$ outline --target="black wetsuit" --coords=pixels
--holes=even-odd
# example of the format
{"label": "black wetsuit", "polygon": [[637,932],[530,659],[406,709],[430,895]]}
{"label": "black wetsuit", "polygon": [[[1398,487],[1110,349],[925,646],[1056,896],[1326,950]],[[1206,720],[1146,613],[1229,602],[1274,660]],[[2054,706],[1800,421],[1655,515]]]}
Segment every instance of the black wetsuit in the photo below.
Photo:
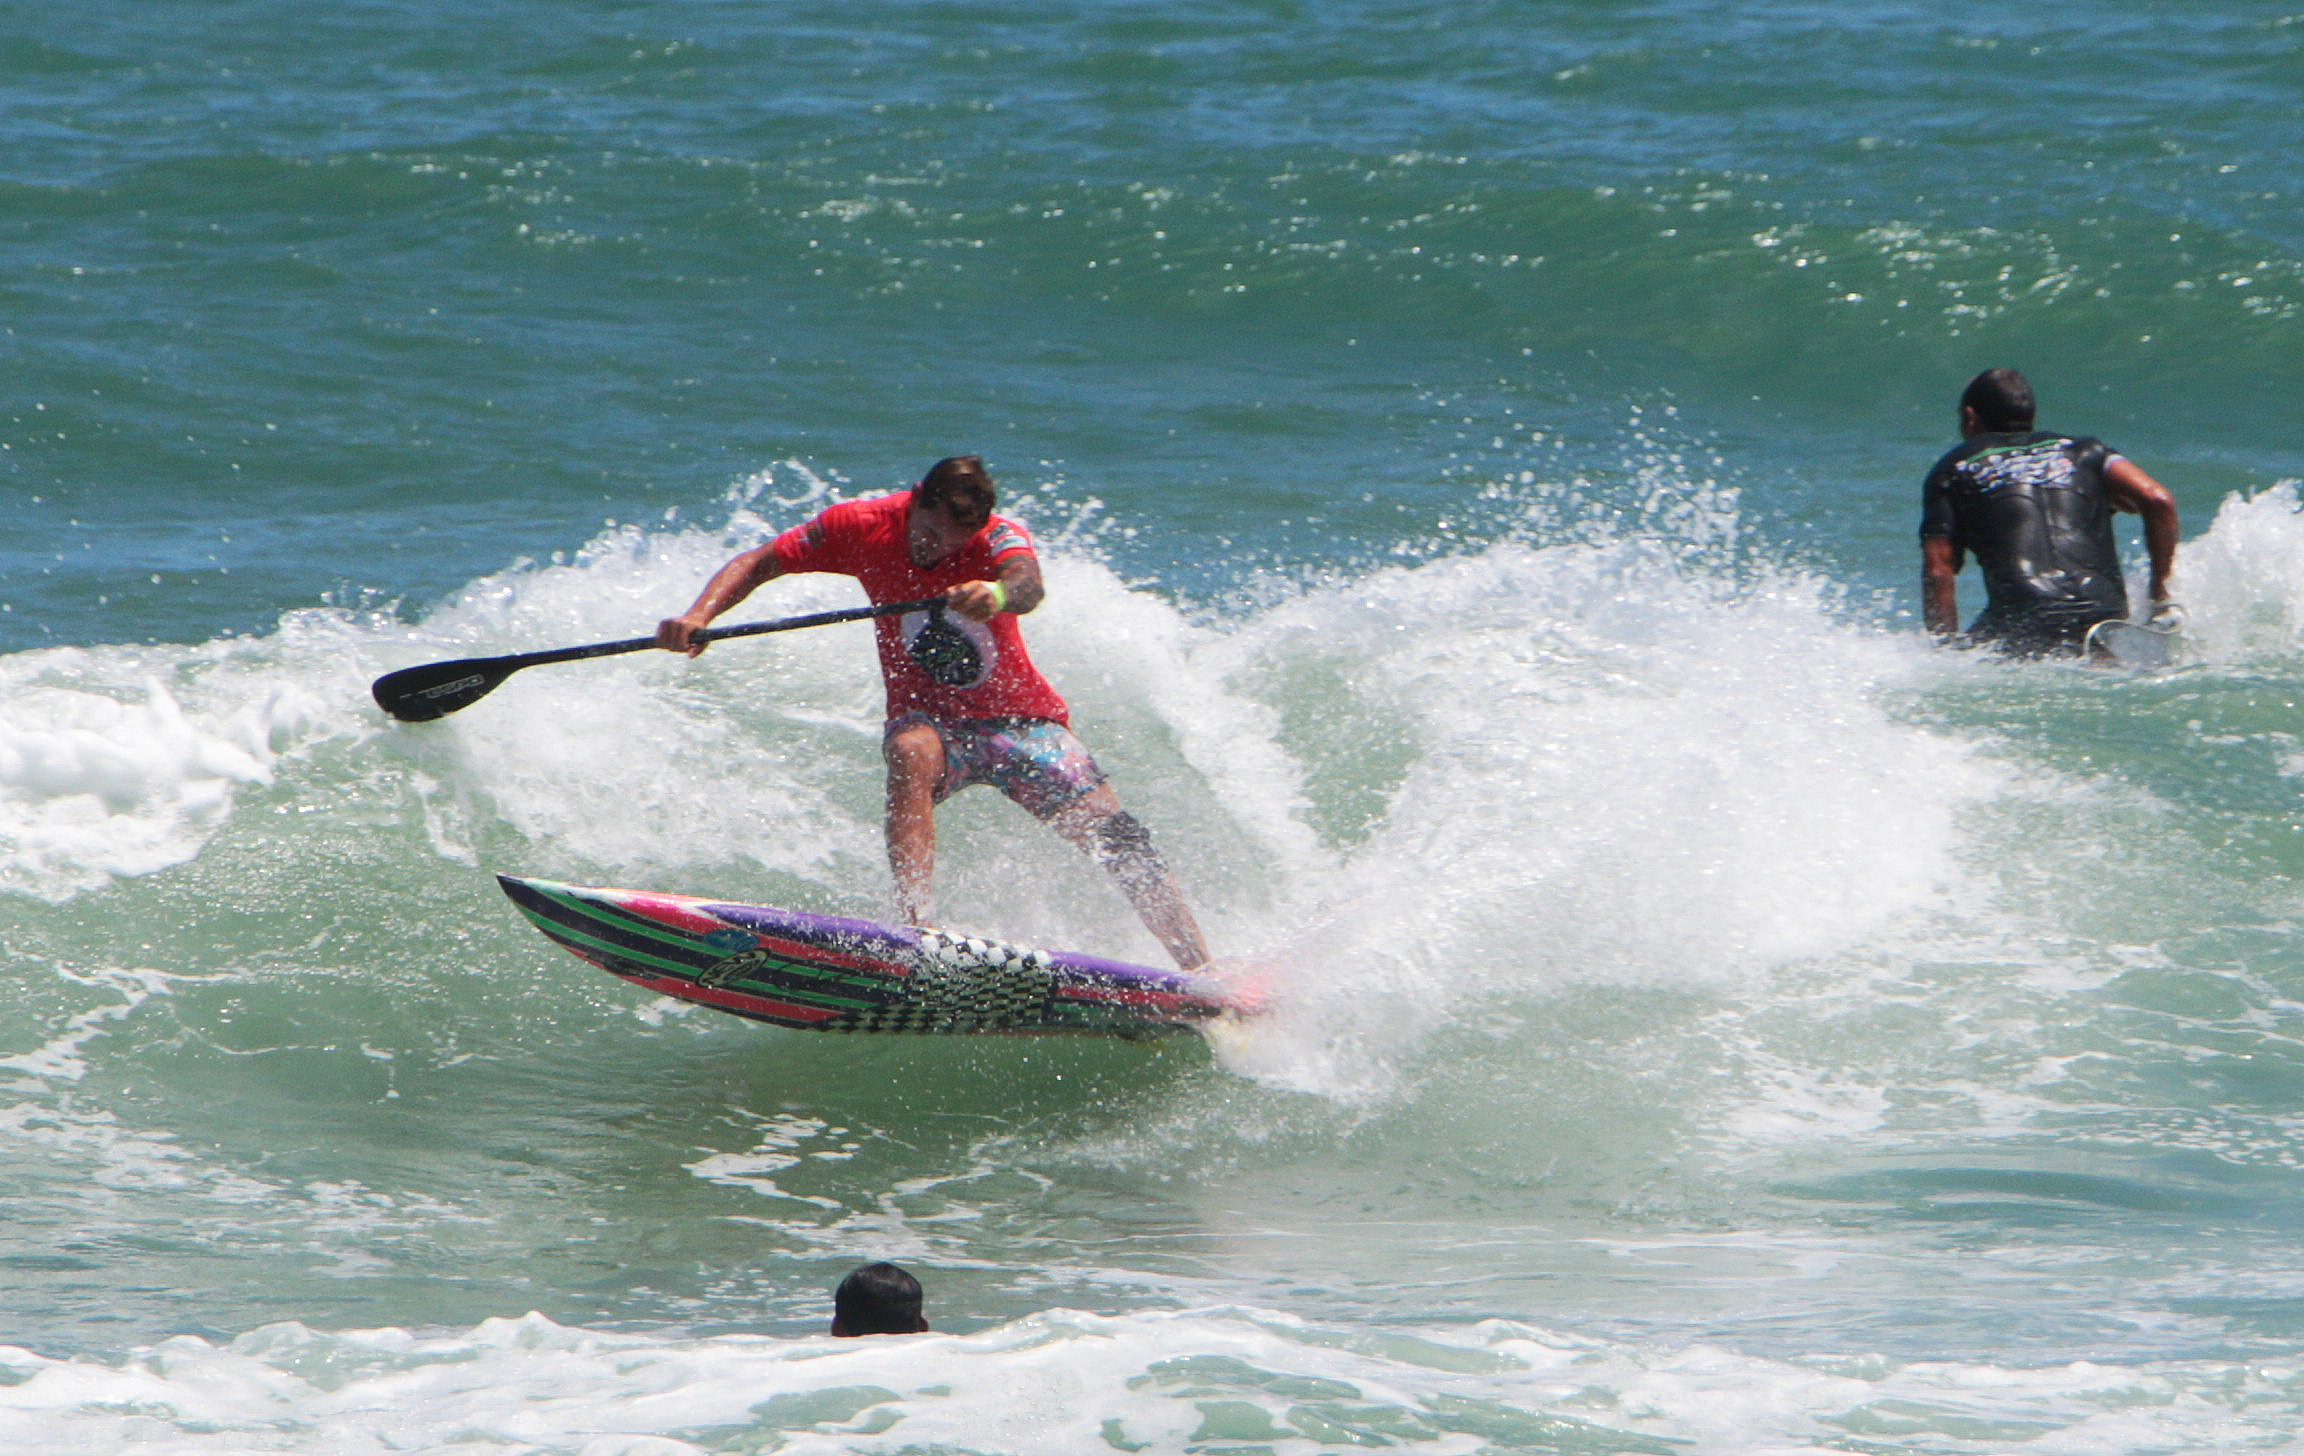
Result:
{"label": "black wetsuit", "polygon": [[1922,539],[1941,537],[1976,556],[1987,590],[1987,605],[1968,630],[1974,638],[1999,640],[2014,652],[2077,650],[2091,625],[2127,615],[2128,601],[2114,534],[2104,468],[2118,456],[2099,440],[2036,431],[1976,435],[1948,452],[1931,469],[1923,487]]}

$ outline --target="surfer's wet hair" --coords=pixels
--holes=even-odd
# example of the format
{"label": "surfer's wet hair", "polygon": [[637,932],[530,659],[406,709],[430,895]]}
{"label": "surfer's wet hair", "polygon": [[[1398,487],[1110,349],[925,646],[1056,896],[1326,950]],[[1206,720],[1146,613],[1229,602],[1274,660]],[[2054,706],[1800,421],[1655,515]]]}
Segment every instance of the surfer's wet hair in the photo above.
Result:
{"label": "surfer's wet hair", "polygon": [[1980,373],[1971,380],[1963,391],[1960,402],[1963,407],[1974,411],[1979,426],[1987,432],[2008,432],[2031,430],[2036,416],[2035,394],[2025,376],[2011,368],[1995,368]]}
{"label": "surfer's wet hair", "polygon": [[926,474],[915,489],[914,498],[918,505],[942,507],[957,524],[981,526],[989,517],[997,502],[997,489],[979,456],[964,455],[940,459]]}
{"label": "surfer's wet hair", "polygon": [[922,1316],[923,1292],[917,1280],[907,1271],[889,1262],[876,1262],[856,1268],[841,1281],[834,1294],[835,1314],[831,1333],[842,1336],[856,1336],[919,1333],[927,1328]]}

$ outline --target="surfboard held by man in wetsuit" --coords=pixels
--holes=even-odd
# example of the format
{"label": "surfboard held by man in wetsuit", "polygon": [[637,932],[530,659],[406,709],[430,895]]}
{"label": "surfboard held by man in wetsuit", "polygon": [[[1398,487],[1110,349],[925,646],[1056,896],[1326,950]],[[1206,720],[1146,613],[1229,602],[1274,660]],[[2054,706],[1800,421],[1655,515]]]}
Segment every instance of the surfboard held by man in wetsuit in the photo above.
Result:
{"label": "surfboard held by man in wetsuit", "polygon": [[2174,666],[2184,654],[2183,609],[2169,602],[2157,609],[2149,620],[2141,623],[2118,619],[2099,622],[2089,630],[2085,643],[2087,657],[2090,663],[2145,670]]}

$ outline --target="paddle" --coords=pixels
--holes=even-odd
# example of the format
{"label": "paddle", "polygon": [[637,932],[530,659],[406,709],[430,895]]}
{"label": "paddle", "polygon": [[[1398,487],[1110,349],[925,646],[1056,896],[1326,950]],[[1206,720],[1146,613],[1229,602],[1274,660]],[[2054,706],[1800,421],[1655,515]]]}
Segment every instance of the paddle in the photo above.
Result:
{"label": "paddle", "polygon": [[[530,666],[628,653],[656,647],[653,636],[619,641],[510,655],[459,660],[402,669],[377,678],[371,692],[381,710],[406,723],[431,721],[465,708],[491,692],[513,673]],[[702,629],[693,635],[698,643],[941,608],[940,598],[830,611],[768,621]]]}

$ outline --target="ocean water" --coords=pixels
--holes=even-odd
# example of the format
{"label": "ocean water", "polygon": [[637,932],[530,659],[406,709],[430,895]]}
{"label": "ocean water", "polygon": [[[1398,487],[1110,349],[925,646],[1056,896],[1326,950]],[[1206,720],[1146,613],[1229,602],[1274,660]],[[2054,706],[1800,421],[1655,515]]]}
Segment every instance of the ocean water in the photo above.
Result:
{"label": "ocean water", "polygon": [[[2304,367],[2303,17],[2287,5],[2081,0],[2040,13],[1895,3],[925,3],[151,3],[7,9],[0,35],[0,479],[0,1449],[48,1453],[1615,1453],[2156,1453],[2304,1449]],[[1238,1032],[1157,1043],[807,1037],[652,1000],[537,938],[494,890],[493,870],[883,915],[875,675],[861,626],[536,669],[436,725],[383,719],[367,684],[412,663],[641,635],[735,549],[958,451],[982,452],[1040,541],[1052,593],[1027,635],[1125,799],[1156,831],[1220,952],[1272,965],[1278,1009]],[[2107,437],[2177,494],[2188,656],[2145,675],[1933,651],[1916,631],[1917,492],[1969,373],[2023,367],[2053,427]],[[946,807],[939,906],[961,928],[1143,960],[1159,952],[1098,874],[991,795]],[[919,1273],[937,1334],[860,1342],[823,1336],[836,1279],[875,1257]],[[806,577],[762,591],[742,619],[853,604],[853,584]]]}

